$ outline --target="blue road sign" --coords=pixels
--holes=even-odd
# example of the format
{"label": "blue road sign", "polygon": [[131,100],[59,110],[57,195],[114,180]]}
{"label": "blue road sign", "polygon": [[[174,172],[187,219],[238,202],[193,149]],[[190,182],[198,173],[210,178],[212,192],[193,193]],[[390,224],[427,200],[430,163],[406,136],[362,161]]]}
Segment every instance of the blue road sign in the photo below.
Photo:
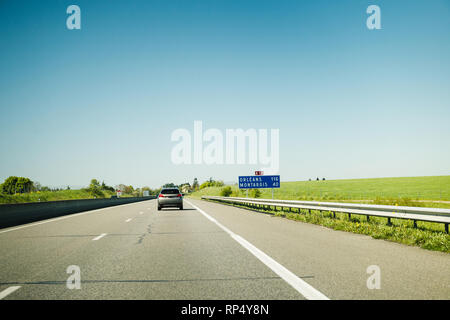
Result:
{"label": "blue road sign", "polygon": [[242,189],[248,189],[269,188],[280,188],[280,176],[278,175],[266,175],[264,176],[239,176],[239,188]]}

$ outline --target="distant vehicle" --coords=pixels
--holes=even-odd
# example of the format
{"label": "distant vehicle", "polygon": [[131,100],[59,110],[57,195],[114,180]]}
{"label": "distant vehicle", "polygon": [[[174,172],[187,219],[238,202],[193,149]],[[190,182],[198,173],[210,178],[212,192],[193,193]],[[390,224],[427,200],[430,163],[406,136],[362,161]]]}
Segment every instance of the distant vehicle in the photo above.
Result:
{"label": "distant vehicle", "polygon": [[117,195],[113,195],[112,194],[111,199],[118,199],[118,196]]}
{"label": "distant vehicle", "polygon": [[163,188],[158,196],[158,210],[160,210],[164,207],[177,207],[181,210],[183,210],[183,196],[179,190],[178,188]]}

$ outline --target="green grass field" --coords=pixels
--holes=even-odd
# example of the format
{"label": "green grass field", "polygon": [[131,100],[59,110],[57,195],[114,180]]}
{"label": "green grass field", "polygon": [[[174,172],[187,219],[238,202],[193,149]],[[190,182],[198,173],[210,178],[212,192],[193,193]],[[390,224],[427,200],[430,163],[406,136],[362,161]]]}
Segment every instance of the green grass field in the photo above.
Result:
{"label": "green grass field", "polygon": [[[0,204],[12,203],[16,203],[37,202],[65,200],[86,199],[91,199],[94,197],[87,191],[82,189],[80,190],[69,190],[51,191],[37,192],[27,193],[21,194],[9,195],[0,194]],[[103,191],[106,198],[108,198],[115,193],[108,191]]]}
{"label": "green grass field", "polygon": [[[439,203],[434,201],[450,201],[450,176],[433,176],[429,177],[412,177],[390,178],[357,179],[341,180],[282,182],[280,188],[274,190],[274,198],[279,199],[305,200],[336,201],[367,202],[378,204],[393,204],[419,206],[450,207],[450,203]],[[213,187],[211,188],[206,188],[192,194],[193,196],[198,198],[204,195],[220,195],[221,187]],[[272,198],[271,189],[260,189],[261,193],[261,198]],[[232,196],[245,196],[245,191],[239,191],[238,186],[232,186],[233,192]],[[251,197],[251,190],[249,194]]]}

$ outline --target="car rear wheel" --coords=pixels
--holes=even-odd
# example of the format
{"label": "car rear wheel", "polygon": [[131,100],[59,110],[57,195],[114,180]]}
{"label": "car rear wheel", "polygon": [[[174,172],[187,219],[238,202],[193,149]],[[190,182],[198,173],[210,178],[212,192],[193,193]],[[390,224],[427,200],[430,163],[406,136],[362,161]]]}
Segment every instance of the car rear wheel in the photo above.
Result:
{"label": "car rear wheel", "polygon": [[161,206],[158,205],[158,211],[160,211],[161,210]]}
{"label": "car rear wheel", "polygon": [[180,205],[179,208],[181,210],[183,210],[183,205]]}

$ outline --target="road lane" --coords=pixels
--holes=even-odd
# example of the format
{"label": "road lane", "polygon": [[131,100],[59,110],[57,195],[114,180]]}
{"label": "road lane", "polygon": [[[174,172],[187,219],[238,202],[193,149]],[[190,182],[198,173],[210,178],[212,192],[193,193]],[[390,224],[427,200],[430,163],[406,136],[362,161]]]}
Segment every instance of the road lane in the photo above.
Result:
{"label": "road lane", "polygon": [[[75,215],[64,217],[66,219],[52,219],[34,224],[26,225],[19,229],[15,228],[2,229],[0,235],[0,248],[1,264],[0,281],[8,280],[6,278],[18,279],[18,281],[26,280],[28,274],[39,274],[48,268],[62,256],[69,256],[74,252],[82,250],[87,243],[107,230],[115,231],[117,229],[111,229],[112,225],[120,226],[119,221],[122,222],[129,209],[135,207],[127,204],[119,206],[111,207]],[[142,208],[152,201],[147,201],[142,203],[136,204],[136,206]]]}
{"label": "road lane", "polygon": [[[156,210],[156,202],[152,201],[141,202],[84,215],[0,234],[0,253],[5,259],[0,260],[0,291],[12,286],[21,286],[20,290],[8,295],[5,299],[303,299],[303,297],[214,224],[188,205],[185,210]],[[68,265],[80,266],[82,283],[80,290],[69,290],[66,286]],[[107,234],[98,241],[91,241],[102,233]]]}
{"label": "road lane", "polygon": [[[371,237],[328,229],[324,227],[290,220],[252,211],[204,201],[188,199],[195,205],[209,214],[227,228],[240,235],[298,276],[309,276],[305,281],[332,299],[450,299],[450,255],[371,238]],[[373,264],[381,268],[381,290],[369,290],[366,283],[369,276],[366,269]]]}
{"label": "road lane", "polygon": [[204,211],[188,201],[189,206],[190,205],[196,209],[208,219],[214,223],[232,237],[237,242],[251,253],[274,272],[284,280],[307,299],[312,300],[330,300],[326,296],[280,264],[265,253],[259,249],[242,237],[234,233]]}

